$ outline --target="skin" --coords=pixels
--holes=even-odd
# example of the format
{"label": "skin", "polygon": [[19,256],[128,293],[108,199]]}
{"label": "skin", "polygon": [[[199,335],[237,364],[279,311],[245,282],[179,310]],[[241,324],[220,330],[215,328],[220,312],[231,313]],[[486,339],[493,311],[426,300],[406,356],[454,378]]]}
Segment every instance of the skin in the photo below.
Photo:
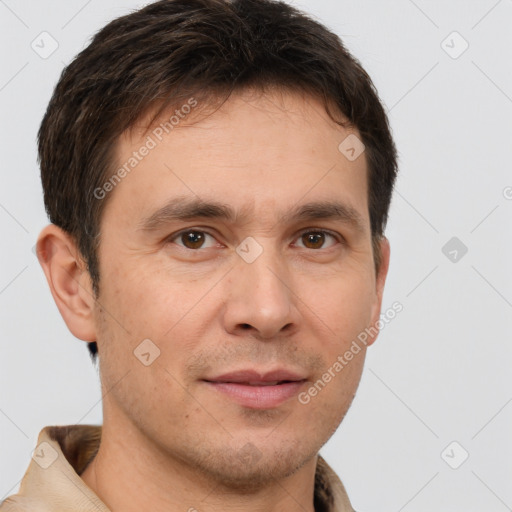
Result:
{"label": "skin", "polygon": [[[332,122],[316,99],[289,92],[247,92],[234,94],[220,109],[207,117],[191,114],[163,139],[111,193],[101,221],[100,268],[100,296],[94,299],[89,276],[73,241],[54,224],[41,231],[37,252],[58,308],[72,333],[81,340],[98,342],[104,418],[101,449],[81,477],[113,511],[186,511],[192,508],[202,511],[313,511],[314,478],[318,451],[333,434],[350,406],[359,383],[365,356],[365,347],[305,406],[295,396],[274,408],[256,409],[240,405],[200,380],[240,368],[272,369],[283,366],[303,373],[308,380],[300,391],[307,390],[349,347],[360,332],[378,322],[389,259],[389,241],[382,239],[382,263],[377,275],[374,268],[367,195],[367,167],[364,155],[351,163],[337,148],[349,133],[358,134]],[[235,209],[249,208],[246,217],[230,220],[205,218],[174,221],[151,233],[138,229],[141,221],[175,196],[221,201]],[[339,219],[278,222],[278,216],[303,203],[332,199],[353,207],[364,221],[361,232]],[[136,128],[122,135],[115,150],[120,166],[144,143],[147,134]],[[161,354],[147,367],[132,353],[142,340],[150,338]],[[254,262],[248,264],[235,250],[250,235],[264,250]],[[171,236],[186,228],[204,231],[204,246],[189,249],[183,238]],[[321,237],[312,244],[302,231],[328,230],[343,238]],[[241,457],[250,447],[249,459]]]}

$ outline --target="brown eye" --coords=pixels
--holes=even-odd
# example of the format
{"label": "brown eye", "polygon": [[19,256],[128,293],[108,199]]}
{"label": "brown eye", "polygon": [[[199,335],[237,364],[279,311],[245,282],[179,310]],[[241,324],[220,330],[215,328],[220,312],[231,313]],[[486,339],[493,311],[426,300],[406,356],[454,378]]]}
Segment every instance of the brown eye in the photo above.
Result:
{"label": "brown eye", "polygon": [[207,236],[212,236],[201,231],[193,230],[189,230],[181,233],[176,237],[181,243],[181,245],[189,249],[197,249],[201,248],[204,244]]}
{"label": "brown eye", "polygon": [[[337,241],[335,236],[328,232],[322,231],[309,231],[303,233],[300,237],[301,243],[302,241],[302,246],[308,249],[325,249],[324,245],[328,237],[332,239],[334,243]],[[334,244],[332,243],[328,247]]]}
{"label": "brown eye", "polygon": [[325,235],[322,233],[307,233],[302,235],[302,240],[304,244],[307,248],[313,249],[317,249],[321,248],[325,240]]}

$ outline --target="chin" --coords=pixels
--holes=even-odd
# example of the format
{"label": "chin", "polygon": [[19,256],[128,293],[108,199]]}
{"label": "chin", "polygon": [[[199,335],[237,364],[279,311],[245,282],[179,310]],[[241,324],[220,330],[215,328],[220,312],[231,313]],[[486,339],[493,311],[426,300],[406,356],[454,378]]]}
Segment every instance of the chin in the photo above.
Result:
{"label": "chin", "polygon": [[222,450],[218,453],[211,452],[208,457],[200,461],[196,461],[196,469],[204,473],[208,478],[213,479],[218,487],[224,487],[227,492],[231,491],[247,493],[257,492],[271,484],[293,475],[318,453],[316,449],[305,450],[305,446],[292,446],[276,449],[268,447],[268,449],[258,447],[250,442],[246,442],[240,449],[236,450],[231,447]]}

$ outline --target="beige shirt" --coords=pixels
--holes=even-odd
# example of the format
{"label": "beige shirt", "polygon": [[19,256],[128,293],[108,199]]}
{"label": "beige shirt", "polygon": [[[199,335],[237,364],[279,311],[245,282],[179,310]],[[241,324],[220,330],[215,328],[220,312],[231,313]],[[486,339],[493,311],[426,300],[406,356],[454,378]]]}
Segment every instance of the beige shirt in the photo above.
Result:
{"label": "beige shirt", "polygon": [[[28,468],[22,480],[18,494],[6,498],[0,505],[0,512],[110,512],[107,507],[79,476],[97,453],[101,437],[101,426],[89,425],[70,425],[68,426],[47,426],[40,432],[37,445]],[[354,512],[342,483],[334,472],[321,456],[318,456],[315,480],[315,512]]]}

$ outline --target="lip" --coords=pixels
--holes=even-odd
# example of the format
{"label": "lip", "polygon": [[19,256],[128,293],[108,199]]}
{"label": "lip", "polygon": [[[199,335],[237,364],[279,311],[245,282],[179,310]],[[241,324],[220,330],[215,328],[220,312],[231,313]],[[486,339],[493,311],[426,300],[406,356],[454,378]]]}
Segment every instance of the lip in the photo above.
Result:
{"label": "lip", "polygon": [[299,381],[304,380],[306,376],[293,371],[282,368],[279,368],[274,370],[265,372],[252,369],[247,369],[234,371],[217,376],[203,379],[212,382],[224,382],[239,383],[260,382],[289,381]]}
{"label": "lip", "polygon": [[267,409],[277,407],[297,394],[306,381],[305,377],[295,372],[284,369],[278,369],[264,373],[250,369],[231,372],[203,380],[212,390],[219,392],[245,407],[257,409]]}

